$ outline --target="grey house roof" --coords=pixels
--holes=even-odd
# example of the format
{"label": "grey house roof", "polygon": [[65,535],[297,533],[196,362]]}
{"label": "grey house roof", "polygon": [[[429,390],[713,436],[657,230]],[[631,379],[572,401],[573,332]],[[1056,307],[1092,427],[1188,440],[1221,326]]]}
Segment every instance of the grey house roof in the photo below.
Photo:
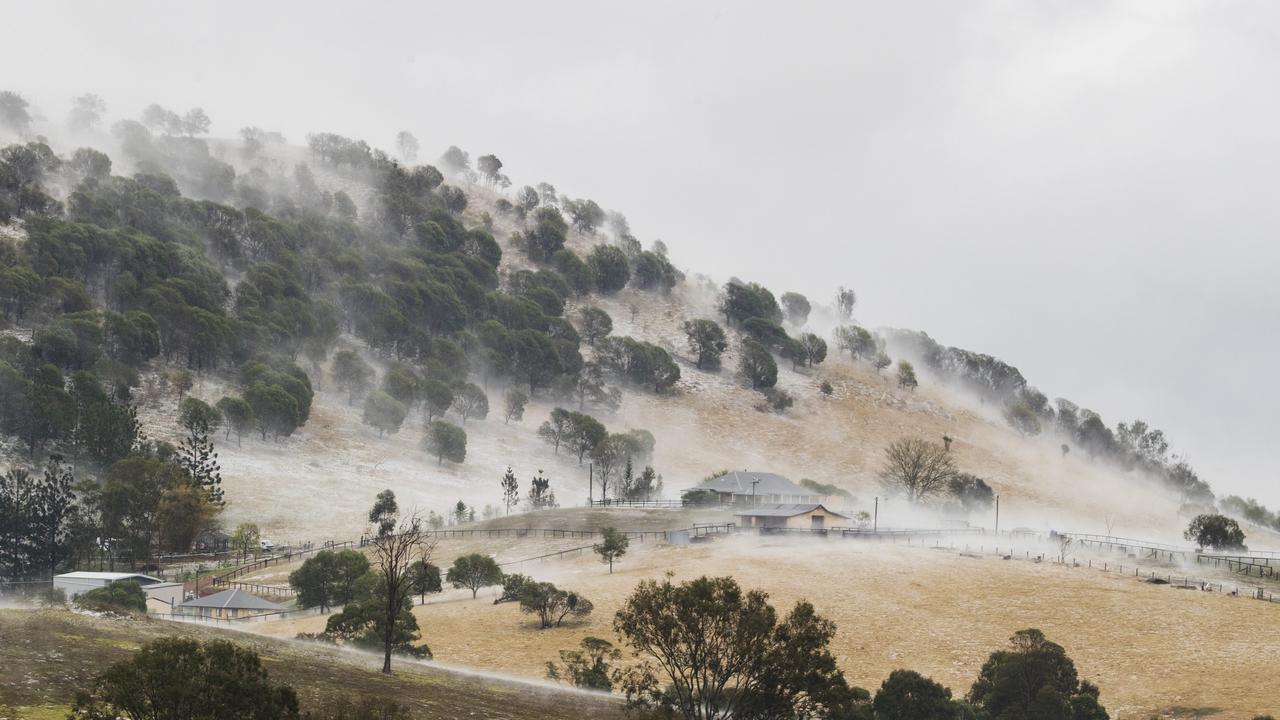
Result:
{"label": "grey house roof", "polygon": [[214,608],[274,611],[281,611],[287,609],[282,606],[263,599],[239,589],[231,589],[182,603],[179,607],[188,608]]}
{"label": "grey house roof", "polygon": [[720,477],[700,483],[695,489],[744,495],[752,495],[752,480],[759,480],[755,487],[755,495],[794,495],[818,498],[819,494],[798,485],[784,477],[774,473],[750,471],[732,471]]}
{"label": "grey house roof", "polygon": [[792,517],[808,513],[820,508],[828,514],[838,517],[848,519],[848,516],[829,510],[819,503],[805,503],[803,504],[785,504],[767,505],[736,513],[735,516],[741,517],[745,516],[754,517]]}

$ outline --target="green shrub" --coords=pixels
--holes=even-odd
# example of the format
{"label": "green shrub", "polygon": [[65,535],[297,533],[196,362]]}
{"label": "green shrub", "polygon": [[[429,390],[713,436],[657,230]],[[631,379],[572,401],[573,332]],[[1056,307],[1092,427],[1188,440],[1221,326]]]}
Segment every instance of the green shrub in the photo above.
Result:
{"label": "green shrub", "polygon": [[100,612],[118,612],[122,611],[146,613],[146,597],[140,584],[134,581],[118,581],[101,588],[96,588],[79,595],[75,600],[75,605],[82,609]]}
{"label": "green shrub", "polygon": [[719,503],[718,495],[714,491],[701,489],[690,489],[683,493],[681,499],[683,505],[698,507],[715,505]]}

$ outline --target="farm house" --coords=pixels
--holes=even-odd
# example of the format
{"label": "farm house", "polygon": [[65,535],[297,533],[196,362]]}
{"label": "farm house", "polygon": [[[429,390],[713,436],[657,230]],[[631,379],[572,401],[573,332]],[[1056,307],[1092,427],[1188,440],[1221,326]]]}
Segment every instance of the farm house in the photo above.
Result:
{"label": "farm house", "polygon": [[233,619],[279,612],[286,610],[283,606],[258,597],[240,589],[230,589],[182,603],[177,609],[181,614],[198,616],[208,618]]}
{"label": "farm house", "polygon": [[849,520],[848,516],[828,510],[820,503],[806,503],[804,504],[778,504],[758,507],[734,514],[742,527],[768,529],[823,529],[839,525],[843,521]]}
{"label": "farm house", "polygon": [[820,503],[824,498],[813,491],[797,485],[783,476],[773,473],[749,471],[731,471],[723,475],[706,481],[686,492],[702,491],[715,492],[721,504],[746,505],[792,503]]}

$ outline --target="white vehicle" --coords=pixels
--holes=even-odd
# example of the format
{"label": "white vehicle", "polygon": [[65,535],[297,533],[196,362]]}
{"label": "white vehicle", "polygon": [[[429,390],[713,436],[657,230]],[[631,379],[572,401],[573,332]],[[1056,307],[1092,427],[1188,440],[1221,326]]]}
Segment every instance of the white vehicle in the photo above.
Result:
{"label": "white vehicle", "polygon": [[261,539],[260,542],[260,548],[262,552],[266,553],[270,553],[274,551],[275,547],[274,543],[267,539]]}

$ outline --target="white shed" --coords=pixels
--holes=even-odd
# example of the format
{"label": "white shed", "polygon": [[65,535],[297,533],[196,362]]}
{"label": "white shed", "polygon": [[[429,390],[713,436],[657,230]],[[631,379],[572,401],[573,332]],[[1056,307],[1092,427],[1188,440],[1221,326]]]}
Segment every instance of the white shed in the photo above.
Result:
{"label": "white shed", "polygon": [[143,586],[144,592],[147,586],[163,583],[161,579],[138,573],[77,571],[54,576],[53,589],[62,589],[68,600],[93,589],[104,587],[114,582],[128,580],[136,582]]}

